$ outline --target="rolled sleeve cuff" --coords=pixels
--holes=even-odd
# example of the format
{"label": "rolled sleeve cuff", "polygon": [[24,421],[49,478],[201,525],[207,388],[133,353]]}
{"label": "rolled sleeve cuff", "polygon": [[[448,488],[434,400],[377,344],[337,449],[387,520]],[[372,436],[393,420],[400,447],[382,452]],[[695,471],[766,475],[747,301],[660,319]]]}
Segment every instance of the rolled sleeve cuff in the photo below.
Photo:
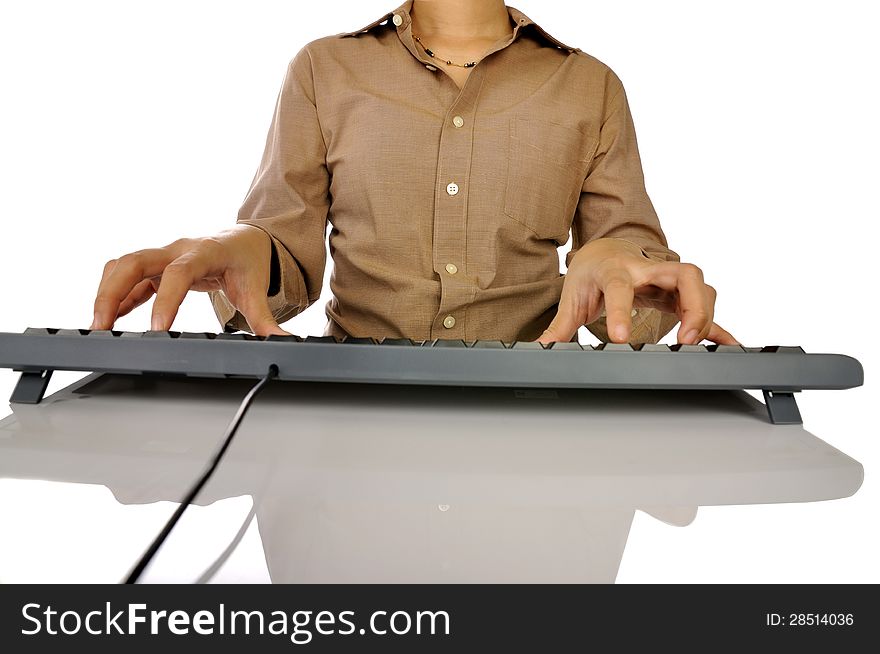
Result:
{"label": "rolled sleeve cuff", "polygon": [[[680,321],[676,315],[663,312],[656,309],[643,307],[636,309],[636,314],[632,319],[630,336],[628,340],[629,344],[657,343]],[[606,316],[602,315],[595,321],[586,325],[587,329],[602,342],[611,342],[607,329]]]}

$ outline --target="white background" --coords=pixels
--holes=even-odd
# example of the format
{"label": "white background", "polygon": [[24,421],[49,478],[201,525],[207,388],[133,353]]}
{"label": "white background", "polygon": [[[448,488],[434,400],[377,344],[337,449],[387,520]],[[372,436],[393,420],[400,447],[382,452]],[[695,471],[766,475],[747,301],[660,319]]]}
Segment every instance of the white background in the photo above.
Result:
{"label": "white background", "polygon": [[[880,582],[876,424],[878,343],[875,299],[878,204],[878,127],[876,17],[869,2],[745,1],[734,3],[689,1],[547,2],[520,0],[514,4],[563,42],[580,47],[613,67],[626,86],[637,129],[648,188],[672,248],[704,270],[706,280],[719,290],[716,319],[746,345],[799,344],[809,352],[839,352],[857,357],[866,368],[866,386],[848,391],[807,391],[797,396],[806,428],[863,463],[865,484],[853,498],[819,503],[705,508],[687,528],[673,528],[638,512],[619,574],[620,582]],[[400,3],[358,0],[313,3],[286,1],[155,0],[148,4],[117,1],[3,3],[0,7],[0,331],[18,332],[29,326],[88,327],[103,262],[132,250],[163,245],[179,237],[206,235],[232,223],[259,161],[281,79],[291,57],[309,40],[362,27]],[[206,295],[191,292],[172,328],[180,330],[220,331]],[[322,333],[327,292],[320,302],[285,326],[295,333]],[[117,322],[117,329],[148,330],[149,304]],[[18,375],[0,370],[0,397],[8,396]],[[51,390],[77,377],[56,373]],[[673,343],[677,327],[663,342]]]}

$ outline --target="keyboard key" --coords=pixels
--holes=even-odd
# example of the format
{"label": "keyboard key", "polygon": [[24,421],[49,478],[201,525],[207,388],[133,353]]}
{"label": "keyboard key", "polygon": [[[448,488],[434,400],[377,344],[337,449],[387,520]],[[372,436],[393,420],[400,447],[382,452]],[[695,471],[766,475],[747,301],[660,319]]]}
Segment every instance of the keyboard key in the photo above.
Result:
{"label": "keyboard key", "polygon": [[761,352],[778,353],[788,353],[801,354],[805,353],[803,349],[799,346],[784,346],[774,345],[772,346],[765,346],[761,348]]}
{"label": "keyboard key", "polygon": [[478,340],[474,341],[471,347],[477,349],[507,349],[507,347],[502,341],[496,340]]}
{"label": "keyboard key", "polygon": [[209,332],[181,332],[179,338],[184,339],[210,340],[216,338],[217,334]]}
{"label": "keyboard key", "polygon": [[284,335],[272,334],[265,338],[266,341],[279,342],[288,342],[292,343],[297,342],[301,342],[302,339],[296,335]]}
{"label": "keyboard key", "polygon": [[66,336],[83,336],[88,335],[90,330],[82,329],[60,329],[56,331],[57,335]]}
{"label": "keyboard key", "polygon": [[29,335],[52,335],[56,334],[60,330],[51,328],[38,328],[30,327],[25,330],[24,334]]}
{"label": "keyboard key", "polygon": [[303,342],[310,343],[338,343],[337,339],[333,336],[307,336]]}
{"label": "keyboard key", "polygon": [[89,332],[89,337],[94,338],[111,338],[116,337],[122,334],[122,331],[104,330],[93,330]]}
{"label": "keyboard key", "polygon": [[740,345],[730,345],[713,344],[706,346],[709,351],[721,353],[744,353],[747,351]]}
{"label": "keyboard key", "polygon": [[151,331],[144,332],[144,337],[149,338],[165,338],[169,339],[178,337],[180,333],[179,332],[161,331]]}
{"label": "keyboard key", "polygon": [[381,341],[380,345],[403,346],[413,346],[417,344],[410,339],[404,338],[386,338]]}
{"label": "keyboard key", "polygon": [[667,353],[671,351],[669,345],[663,344],[644,343],[639,345],[635,348],[641,352],[662,352]]}
{"label": "keyboard key", "polygon": [[632,345],[628,343],[623,343],[619,344],[617,343],[606,342],[601,344],[595,349],[599,349],[603,351],[626,352],[633,352],[635,351]]}
{"label": "keyboard key", "polygon": [[575,342],[555,342],[548,344],[548,349],[559,350],[571,350],[582,351],[583,349],[579,343]]}
{"label": "keyboard key", "polygon": [[243,333],[221,333],[217,335],[217,340],[230,341],[260,341],[262,338],[253,334],[241,332]]}
{"label": "keyboard key", "polygon": [[436,339],[433,341],[426,341],[425,346],[429,347],[452,348],[466,348],[467,346],[463,340],[459,339]]}
{"label": "keyboard key", "polygon": [[518,341],[514,342],[511,349],[518,350],[542,350],[546,349],[542,343],[534,341]]}
{"label": "keyboard key", "polygon": [[677,352],[708,352],[706,346],[698,344],[684,344],[676,343],[670,347],[671,350]]}

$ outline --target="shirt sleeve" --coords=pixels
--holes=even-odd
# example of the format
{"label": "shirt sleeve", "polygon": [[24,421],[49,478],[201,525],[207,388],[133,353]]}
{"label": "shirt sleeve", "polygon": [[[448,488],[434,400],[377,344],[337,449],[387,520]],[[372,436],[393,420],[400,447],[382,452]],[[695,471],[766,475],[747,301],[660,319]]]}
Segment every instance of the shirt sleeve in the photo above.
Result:
{"label": "shirt sleeve", "polygon": [[[679,255],[669,248],[657,215],[646,190],[634,126],[625,91],[618,77],[609,70],[605,93],[607,99],[599,135],[599,144],[583,184],[572,227],[572,248],[565,259],[567,265],[583,244],[599,238],[619,238],[635,244],[640,247],[644,256],[655,261],[680,261]],[[641,307],[632,319],[630,343],[658,342],[678,321],[678,316],[654,309]],[[604,343],[609,341],[604,313],[600,318],[585,327]]]}
{"label": "shirt sleeve", "polygon": [[[330,178],[326,164],[326,148],[318,119],[310,52],[304,46],[289,63],[277,100],[266,141],[263,156],[244,201],[238,212],[237,223],[258,227],[268,234],[273,246],[271,278],[279,283],[267,290],[270,311],[279,324],[300,313],[317,300],[321,291],[326,260],[325,237],[329,205]],[[244,317],[230,302],[222,291],[210,291],[209,296],[217,318],[225,330],[251,331]]]}

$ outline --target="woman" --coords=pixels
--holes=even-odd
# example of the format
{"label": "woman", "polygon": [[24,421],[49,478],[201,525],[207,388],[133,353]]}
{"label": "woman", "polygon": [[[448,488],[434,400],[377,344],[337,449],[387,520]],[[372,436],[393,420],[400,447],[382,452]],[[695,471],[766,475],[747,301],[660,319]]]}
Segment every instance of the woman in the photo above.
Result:
{"label": "woman", "polygon": [[[326,334],[429,339],[571,340],[583,324],[603,342],[656,342],[680,320],[678,342],[692,344],[705,339],[729,345],[738,341],[713,321],[716,290],[704,282],[701,270],[670,250],[645,187],[631,115],[621,81],[604,63],[554,38],[518,10],[498,0],[410,0],[360,30],[320,38],[305,45],[291,61],[280,92],[261,163],[233,227],[211,237],[180,240],[162,248],[138,251],[107,262],[96,299],[93,329],[104,329],[155,294],[151,329],[168,330],[188,289],[208,291],[222,326],[263,335],[288,333],[277,326],[318,299],[325,265],[324,240],[328,221],[333,268]],[[574,238],[566,275],[559,274],[557,249],[570,235]]]}

